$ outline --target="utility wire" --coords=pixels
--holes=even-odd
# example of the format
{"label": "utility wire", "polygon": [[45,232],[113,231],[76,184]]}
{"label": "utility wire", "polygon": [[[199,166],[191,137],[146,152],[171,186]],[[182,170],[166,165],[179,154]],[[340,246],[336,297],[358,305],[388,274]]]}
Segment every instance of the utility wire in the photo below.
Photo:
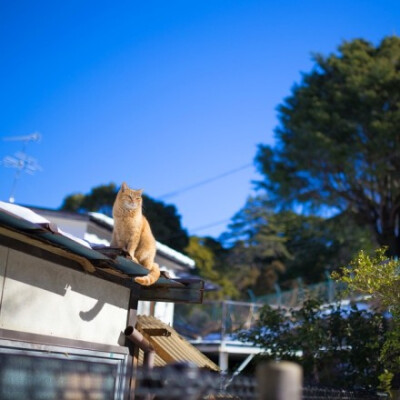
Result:
{"label": "utility wire", "polygon": [[254,164],[250,163],[249,163],[223,173],[218,175],[193,184],[162,195],[161,196],[157,196],[158,199],[164,199],[177,196],[178,195],[182,193],[196,188],[212,182],[223,178],[227,176],[248,168],[252,166]]}
{"label": "utility wire", "polygon": [[201,230],[207,229],[212,227],[221,225],[231,221],[231,219],[227,219],[218,221],[205,225],[189,230],[193,233],[194,232],[197,232]]}

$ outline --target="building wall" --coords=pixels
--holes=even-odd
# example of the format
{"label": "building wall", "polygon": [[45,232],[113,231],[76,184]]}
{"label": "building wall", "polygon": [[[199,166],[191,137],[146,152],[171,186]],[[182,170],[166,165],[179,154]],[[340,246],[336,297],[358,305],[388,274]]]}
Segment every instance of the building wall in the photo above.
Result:
{"label": "building wall", "polygon": [[15,250],[0,246],[0,328],[18,331],[112,345],[117,345],[121,334],[127,324],[129,289],[120,286],[92,276]]}
{"label": "building wall", "polygon": [[[154,316],[169,326],[173,326],[174,310],[174,303],[170,302],[154,302]],[[148,316],[152,315],[152,302],[148,301],[139,301],[138,304],[137,315],[144,315]]]}

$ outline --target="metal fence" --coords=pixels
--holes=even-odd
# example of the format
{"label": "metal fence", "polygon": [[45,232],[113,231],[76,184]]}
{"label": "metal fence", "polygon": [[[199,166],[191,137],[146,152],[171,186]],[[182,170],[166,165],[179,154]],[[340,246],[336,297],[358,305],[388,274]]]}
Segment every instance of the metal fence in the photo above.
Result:
{"label": "metal fence", "polygon": [[369,391],[361,390],[355,391],[326,388],[305,387],[303,388],[302,397],[303,400],[375,400],[379,399],[384,400],[389,399],[389,395],[375,391]]}
{"label": "metal fence", "polygon": [[239,377],[232,381],[229,376],[224,376],[217,373],[213,373],[182,365],[166,367],[149,371],[139,371],[137,377],[137,385],[135,389],[135,399],[143,399],[150,395],[161,400],[169,400],[184,399],[188,400],[213,399],[231,399],[254,400],[258,399],[257,392],[256,379],[245,377]]}
{"label": "metal fence", "polygon": [[322,303],[332,303],[340,298],[346,286],[344,283],[334,281],[328,278],[327,280],[316,284],[308,285],[304,285],[300,281],[296,288],[290,290],[282,291],[277,285],[275,293],[262,296],[255,297],[253,301],[261,303],[268,304],[272,307],[295,308],[301,306],[305,299],[309,297],[320,299]]}
{"label": "metal fence", "polygon": [[[279,287],[275,293],[255,298],[251,302],[233,301],[229,300],[219,301],[204,301],[201,305],[187,304],[176,304],[175,306],[173,326],[180,334],[190,340],[198,342],[221,341],[235,340],[235,333],[241,330],[250,330],[258,320],[261,308],[267,304],[273,308],[295,309],[301,306],[307,298],[317,298],[325,305],[343,299],[344,284],[335,282],[330,279],[324,282],[307,286],[300,285],[296,288],[288,291],[280,291]],[[362,301],[362,297],[354,293],[347,300]]]}
{"label": "metal fence", "polygon": [[205,302],[201,305],[181,304],[176,304],[174,314],[174,328],[182,335],[189,339],[206,342],[207,341],[214,341],[233,340],[235,332],[244,329],[251,329],[255,324],[259,317],[259,313],[261,309],[265,304],[233,301],[216,301],[212,302]]}
{"label": "metal fence", "polygon": [[[238,376],[234,377],[205,371],[182,364],[166,367],[149,371],[138,370],[135,392],[135,399],[141,400],[151,398],[162,400],[175,400],[179,399],[192,400],[260,400],[260,394],[258,390],[258,383],[256,378],[252,376]],[[385,394],[374,391],[358,391],[311,387],[303,387],[301,396],[302,400],[378,400],[389,399]],[[283,400],[290,400],[284,397]],[[276,397],[271,397],[271,399],[276,399]]]}
{"label": "metal fence", "polygon": [[[35,363],[34,369],[29,362],[14,364],[7,363],[8,368],[0,368],[1,387],[0,394],[1,400],[48,400],[61,399],[70,400],[89,399],[104,400],[108,399],[123,400],[129,399],[142,400],[264,400],[294,400],[290,395],[266,397],[261,394],[266,390],[276,394],[276,379],[271,379],[271,374],[258,375],[258,379],[254,376],[233,376],[203,370],[189,363],[178,363],[150,370],[142,369],[136,369],[132,372],[130,368],[122,370],[105,368],[103,364],[89,363],[79,360],[70,365],[66,361],[62,367],[57,360],[52,360],[50,356],[40,360],[44,365]],[[336,400],[342,399],[363,400],[383,400],[384,396],[374,392],[340,390],[305,387],[302,391],[302,397],[297,396],[295,400]],[[300,392],[301,385],[292,385],[298,387]],[[289,382],[286,378],[281,381]]]}

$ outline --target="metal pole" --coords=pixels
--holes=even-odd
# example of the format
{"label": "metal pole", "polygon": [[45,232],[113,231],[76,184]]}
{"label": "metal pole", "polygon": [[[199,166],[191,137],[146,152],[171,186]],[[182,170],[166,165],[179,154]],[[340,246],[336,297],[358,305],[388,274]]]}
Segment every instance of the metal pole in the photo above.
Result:
{"label": "metal pole", "polygon": [[227,325],[227,313],[228,313],[226,301],[222,301],[221,306],[222,306],[221,315],[221,340],[219,348],[219,366],[221,370],[222,373],[227,373],[229,366],[229,355],[226,349],[225,343],[226,339],[227,328],[226,323]]}

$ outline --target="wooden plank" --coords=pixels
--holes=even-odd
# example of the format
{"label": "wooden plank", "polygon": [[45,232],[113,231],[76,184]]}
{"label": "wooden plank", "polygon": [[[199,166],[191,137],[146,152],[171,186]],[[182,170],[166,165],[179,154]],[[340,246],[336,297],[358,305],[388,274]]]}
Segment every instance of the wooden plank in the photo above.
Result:
{"label": "wooden plank", "polygon": [[[125,344],[129,350],[128,368],[130,369],[129,386],[129,400],[135,400],[135,391],[137,383],[136,378],[136,371],[138,366],[139,358],[139,347],[136,345],[125,336]],[[130,294],[129,303],[128,307],[129,309],[127,321],[127,326],[135,326],[137,321],[137,314],[138,302],[139,298],[136,291],[131,289]]]}
{"label": "wooden plank", "polygon": [[197,304],[201,304],[203,297],[203,290],[194,289],[188,288],[179,288],[157,287],[151,286],[149,287],[142,287],[140,293],[140,300],[154,301],[173,302],[193,303]]}
{"label": "wooden plank", "polygon": [[45,250],[52,253],[69,259],[78,262],[86,272],[94,273],[95,267],[85,258],[63,249],[58,247],[53,246],[49,244],[26,235],[0,226],[0,234],[17,240],[28,244]]}
{"label": "wooden plank", "polygon": [[164,328],[146,328],[142,329],[143,332],[150,336],[171,336],[171,332],[168,330]]}

